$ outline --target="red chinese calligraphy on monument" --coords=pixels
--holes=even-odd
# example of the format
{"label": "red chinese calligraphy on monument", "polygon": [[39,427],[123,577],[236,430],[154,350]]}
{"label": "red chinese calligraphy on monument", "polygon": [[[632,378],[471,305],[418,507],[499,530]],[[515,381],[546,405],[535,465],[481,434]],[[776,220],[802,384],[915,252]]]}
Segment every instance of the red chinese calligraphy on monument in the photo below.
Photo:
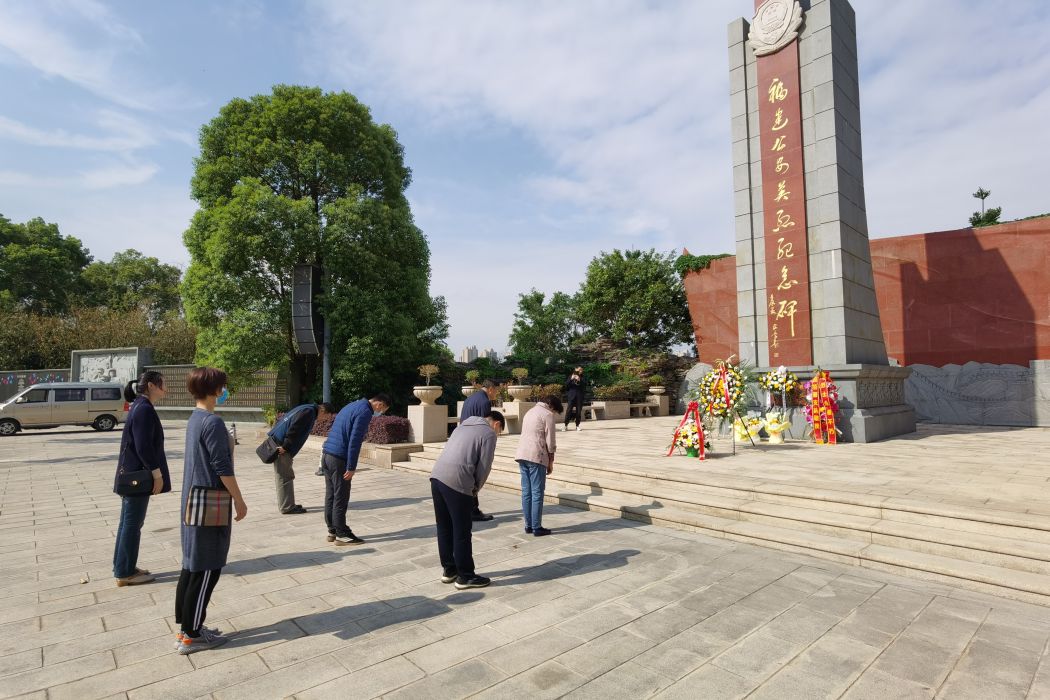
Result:
{"label": "red chinese calligraphy on monument", "polygon": [[770,365],[812,365],[812,352],[805,182],[805,168],[803,159],[798,42],[794,41],[775,53],[757,57],[757,76],[763,197],[766,276],[766,304]]}

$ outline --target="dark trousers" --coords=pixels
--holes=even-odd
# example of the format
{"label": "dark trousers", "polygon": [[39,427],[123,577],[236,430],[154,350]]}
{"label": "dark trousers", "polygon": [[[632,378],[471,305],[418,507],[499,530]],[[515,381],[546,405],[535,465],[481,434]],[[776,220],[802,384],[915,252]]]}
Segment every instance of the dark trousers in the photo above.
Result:
{"label": "dark trousers", "polygon": [[277,456],[274,465],[277,499],[278,509],[283,514],[288,512],[295,506],[294,485],[295,474],[293,467],[293,456],[287,452]]}
{"label": "dark trousers", "polygon": [[207,610],[213,591],[221,573],[221,569],[192,572],[183,568],[176,589],[175,614],[175,622],[180,625],[182,632],[192,637],[198,636],[206,618]]}
{"label": "dark trousers", "polygon": [[472,516],[479,516],[484,515],[480,508],[479,500],[477,496],[472,496]]}
{"label": "dark trousers", "polygon": [[141,529],[144,523],[149,502],[149,495],[144,496],[122,496],[122,504],[119,524],[116,532],[116,536],[113,565],[113,573],[115,578],[125,578],[134,575],[137,568],[137,562],[141,537]]}
{"label": "dark trousers", "polygon": [[342,478],[346,471],[346,465],[345,458],[340,458],[325,453],[322,461],[325,480],[325,521],[329,534],[339,537],[348,537],[353,533],[347,524],[346,517],[349,502],[351,482]]}
{"label": "dark trousers", "polygon": [[472,555],[471,535],[472,525],[471,511],[474,499],[470,496],[457,492],[436,479],[431,479],[431,486],[436,522],[439,557],[443,568],[446,573],[456,572],[458,576],[468,578],[476,575]]}
{"label": "dark trousers", "polygon": [[584,398],[582,392],[570,392],[567,397],[565,408],[565,425],[568,426],[571,416],[575,413],[575,425],[578,427],[581,423],[583,403]]}

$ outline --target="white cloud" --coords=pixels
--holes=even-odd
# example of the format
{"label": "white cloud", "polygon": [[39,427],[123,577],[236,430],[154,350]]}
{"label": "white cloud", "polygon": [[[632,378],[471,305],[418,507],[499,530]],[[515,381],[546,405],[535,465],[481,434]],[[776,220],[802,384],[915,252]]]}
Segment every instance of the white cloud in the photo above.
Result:
{"label": "white cloud", "polygon": [[604,216],[611,228],[607,233],[671,241],[691,231],[704,210],[697,190],[707,182],[696,175],[706,168],[722,168],[723,213],[729,222],[729,156],[724,31],[708,32],[712,13],[698,2],[644,4],[634,2],[524,3],[433,2],[396,5],[350,5],[334,0],[322,0],[313,4],[322,17],[316,24],[322,55],[315,63],[327,65],[331,76],[342,75],[350,86],[369,85],[412,107],[420,107],[444,129],[463,121],[475,129],[490,124],[515,126],[537,142],[556,164],[556,172],[538,173],[529,183],[537,194]]}
{"label": "white cloud", "polygon": [[145,49],[143,40],[138,32],[118,20],[107,7],[93,0],[49,0],[45,2],[30,0],[5,0],[0,6],[0,49],[5,49],[20,62],[28,65],[49,77],[61,78],[118,105],[131,109],[150,110],[182,107],[188,102],[182,88],[146,86],[135,74],[135,63],[131,57]]}

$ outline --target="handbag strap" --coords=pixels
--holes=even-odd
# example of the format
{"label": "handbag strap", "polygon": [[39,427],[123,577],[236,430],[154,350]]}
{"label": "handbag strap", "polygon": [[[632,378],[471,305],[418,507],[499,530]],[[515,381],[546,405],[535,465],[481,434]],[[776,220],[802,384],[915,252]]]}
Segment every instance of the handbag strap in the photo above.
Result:
{"label": "handbag strap", "polygon": [[118,474],[122,474],[126,473],[125,468],[125,462],[124,458],[126,453],[127,447],[133,440],[133,432],[129,429],[136,405],[133,402],[125,421],[125,431],[127,438],[122,447],[118,456]]}

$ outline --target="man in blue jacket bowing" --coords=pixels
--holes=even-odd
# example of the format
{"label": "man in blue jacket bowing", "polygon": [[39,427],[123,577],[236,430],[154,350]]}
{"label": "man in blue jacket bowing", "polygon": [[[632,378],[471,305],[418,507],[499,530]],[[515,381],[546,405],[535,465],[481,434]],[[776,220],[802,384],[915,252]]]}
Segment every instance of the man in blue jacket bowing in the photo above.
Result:
{"label": "man in blue jacket bowing", "polygon": [[297,406],[286,413],[267,434],[279,445],[274,465],[278,508],[281,514],[301,514],[307,512],[304,507],[295,502],[293,461],[306,442],[317,418],[333,412],[331,404],[310,404]]}
{"label": "man in blue jacket bowing", "polygon": [[323,447],[322,466],[325,478],[325,520],[328,530],[327,541],[342,545],[361,544],[365,541],[356,536],[346,524],[346,512],[348,508],[351,482],[357,468],[360,451],[372,417],[386,412],[392,404],[388,395],[380,393],[369,399],[361,399],[345,406],[337,415]]}

